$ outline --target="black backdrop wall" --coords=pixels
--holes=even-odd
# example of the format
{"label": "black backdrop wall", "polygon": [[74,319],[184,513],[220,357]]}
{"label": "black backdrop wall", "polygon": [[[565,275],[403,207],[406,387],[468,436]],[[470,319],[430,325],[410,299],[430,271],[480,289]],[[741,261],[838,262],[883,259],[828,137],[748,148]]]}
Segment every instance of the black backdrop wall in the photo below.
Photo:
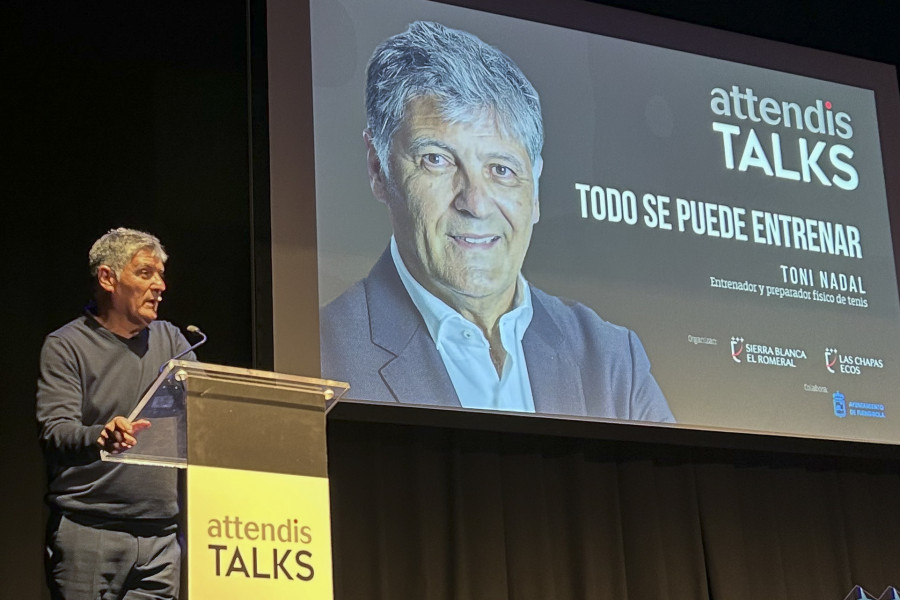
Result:
{"label": "black backdrop wall", "polygon": [[123,225],[146,229],[160,236],[170,255],[162,317],[183,326],[196,322],[212,339],[203,358],[211,362],[251,366],[250,206],[247,135],[246,12],[244,2],[45,2],[5,3],[4,64],[12,73],[6,77],[4,131],[13,130],[5,145],[2,237],[6,266],[3,288],[2,399],[2,516],[4,524],[0,544],[0,596],[7,598],[40,598],[42,593],[43,466],[36,440],[33,407],[38,354],[44,335],[78,315],[90,294],[85,255],[92,241],[111,227]]}
{"label": "black backdrop wall", "polygon": [[[735,598],[841,598],[855,582],[878,594],[887,584],[900,585],[900,458],[836,458],[816,454],[606,441],[343,421],[330,426],[337,593],[339,598]],[[89,294],[84,262],[89,243],[109,227],[127,225],[154,231],[172,255],[163,317],[181,325],[197,323],[211,336],[202,359],[245,367],[253,365],[253,299],[247,9],[244,0],[74,3],[8,2],[3,54],[7,68],[3,195],[5,213],[0,229],[5,256],[2,362],[2,518],[0,589],[5,598],[42,598],[41,552],[43,471],[32,420],[37,353],[44,335],[76,315]],[[623,0],[609,4],[895,64],[900,63],[896,34],[900,20],[891,3],[759,0],[748,3]]]}

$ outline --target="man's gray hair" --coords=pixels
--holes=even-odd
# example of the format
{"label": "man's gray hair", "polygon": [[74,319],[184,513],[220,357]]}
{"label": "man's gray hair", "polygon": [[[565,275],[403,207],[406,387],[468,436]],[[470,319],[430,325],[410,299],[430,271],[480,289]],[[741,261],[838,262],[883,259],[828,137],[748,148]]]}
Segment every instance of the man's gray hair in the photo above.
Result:
{"label": "man's gray hair", "polygon": [[492,111],[506,132],[521,141],[534,165],[540,156],[543,143],[543,129],[539,95],[515,63],[503,53],[471,34],[432,22],[419,21],[411,24],[407,30],[384,41],[375,50],[368,64],[366,94],[367,127],[371,132],[374,147],[385,175],[389,177],[388,162],[391,141],[401,123],[407,102],[419,97],[432,96],[437,98],[444,116],[452,122],[466,122],[484,110]]}
{"label": "man's gray hair", "polygon": [[127,228],[116,228],[109,231],[98,239],[92,246],[89,252],[89,263],[91,275],[96,277],[99,267],[105,265],[111,268],[117,276],[121,276],[123,270],[131,261],[135,254],[144,249],[149,250],[164,263],[167,259],[167,255],[158,238],[149,233]]}

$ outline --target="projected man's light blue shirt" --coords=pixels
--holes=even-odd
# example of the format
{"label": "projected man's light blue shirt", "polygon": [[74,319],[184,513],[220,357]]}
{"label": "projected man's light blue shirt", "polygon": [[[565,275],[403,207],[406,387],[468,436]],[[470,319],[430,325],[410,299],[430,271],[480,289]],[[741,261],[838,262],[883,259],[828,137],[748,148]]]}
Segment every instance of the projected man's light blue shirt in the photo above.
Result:
{"label": "projected man's light blue shirt", "polygon": [[521,341],[532,319],[533,312],[528,284],[520,273],[512,310],[503,315],[499,320],[500,338],[506,356],[500,376],[491,361],[489,342],[478,327],[428,291],[413,278],[402,261],[396,242],[392,236],[390,247],[392,259],[403,284],[423,319],[440,355],[461,403],[464,408],[527,412],[535,412],[531,388]]}

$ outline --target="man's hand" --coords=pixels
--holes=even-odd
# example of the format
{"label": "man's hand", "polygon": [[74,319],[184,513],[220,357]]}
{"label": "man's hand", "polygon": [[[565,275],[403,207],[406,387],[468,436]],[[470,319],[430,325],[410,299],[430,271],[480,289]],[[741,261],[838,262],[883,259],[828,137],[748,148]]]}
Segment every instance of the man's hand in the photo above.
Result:
{"label": "man's hand", "polygon": [[107,423],[97,440],[97,445],[102,449],[112,454],[116,454],[129,449],[133,447],[137,442],[133,434],[151,426],[150,421],[143,419],[132,422],[122,416],[117,416]]}

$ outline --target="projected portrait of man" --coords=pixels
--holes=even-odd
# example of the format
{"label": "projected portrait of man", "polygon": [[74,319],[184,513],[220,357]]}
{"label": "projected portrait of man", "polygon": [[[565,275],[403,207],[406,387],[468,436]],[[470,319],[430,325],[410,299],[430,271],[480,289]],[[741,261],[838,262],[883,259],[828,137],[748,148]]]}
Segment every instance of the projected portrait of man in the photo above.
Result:
{"label": "projected portrait of man", "polygon": [[369,181],[374,197],[386,206],[393,233],[388,246],[367,277],[322,309],[322,376],[351,383],[349,397],[366,400],[661,422],[675,421],[650,369],[649,359],[635,333],[604,321],[588,307],[546,294],[528,282],[520,273],[540,211],[538,184],[542,169],[543,128],[539,96],[524,74],[507,56],[468,33],[429,22],[417,22],[377,47],[368,65],[366,92],[367,127],[364,133]]}

